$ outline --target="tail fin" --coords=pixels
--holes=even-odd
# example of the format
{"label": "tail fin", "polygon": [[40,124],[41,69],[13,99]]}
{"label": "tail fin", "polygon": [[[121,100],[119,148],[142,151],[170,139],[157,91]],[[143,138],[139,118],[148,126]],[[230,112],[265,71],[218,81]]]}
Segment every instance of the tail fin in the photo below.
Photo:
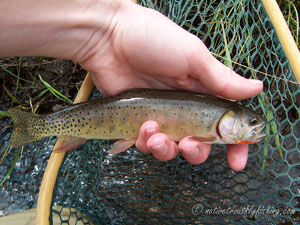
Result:
{"label": "tail fin", "polygon": [[41,127],[44,121],[43,116],[39,115],[36,115],[32,113],[22,111],[22,110],[15,108],[13,108],[8,110],[8,112],[10,116],[11,117],[15,127],[11,137],[10,144],[14,147],[16,148],[21,146],[32,142],[37,141],[45,137],[45,135],[37,129],[37,127]]}

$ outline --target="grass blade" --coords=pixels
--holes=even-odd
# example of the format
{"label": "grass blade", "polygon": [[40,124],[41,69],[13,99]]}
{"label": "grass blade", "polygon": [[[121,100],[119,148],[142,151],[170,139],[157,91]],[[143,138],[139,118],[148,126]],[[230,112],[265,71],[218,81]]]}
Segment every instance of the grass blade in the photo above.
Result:
{"label": "grass blade", "polygon": [[3,88],[7,94],[12,100],[14,102],[18,104],[19,105],[23,105],[20,100],[19,100],[11,93],[10,92],[4,85]]}
{"label": "grass blade", "polygon": [[[5,67],[1,65],[0,64],[0,68],[12,76],[18,79],[18,76],[13,73],[10,71]],[[22,78],[20,76],[19,79],[20,80],[30,83],[34,85],[36,85],[36,83]]]}
{"label": "grass blade", "polygon": [[9,113],[5,111],[0,111],[0,119],[4,117],[10,117]]}
{"label": "grass blade", "polygon": [[266,127],[266,135],[267,135],[264,142],[263,160],[262,165],[262,169],[265,170],[266,158],[268,154],[268,147],[270,144],[270,136],[272,131],[272,134],[276,134],[275,136],[275,143],[279,150],[278,149],[281,159],[283,159],[283,155],[282,150],[280,147],[281,146],[279,136],[279,135],[275,133],[279,132],[278,131],[273,112],[270,107],[267,111],[266,113],[265,109],[269,104],[269,103],[265,95],[266,94],[259,93],[258,98],[258,100],[264,113],[266,116],[268,124]]}
{"label": "grass blade", "polygon": [[221,24],[223,35],[225,47],[226,57],[226,61],[223,63],[227,66],[232,69],[233,68],[232,65],[232,60],[230,54],[229,48],[228,45],[225,31],[224,27],[223,22]]}
{"label": "grass blade", "polygon": [[0,184],[1,187],[3,184],[7,179],[12,172],[20,155],[21,151],[22,153],[24,148],[23,145],[20,149],[19,147],[19,152],[18,150],[15,158],[11,166],[6,174]]}
{"label": "grass blade", "polygon": [[44,85],[53,95],[59,99],[65,101],[67,101],[71,104],[74,102],[68,98],[54,88],[41,77],[41,75],[39,75],[39,77],[41,81]]}

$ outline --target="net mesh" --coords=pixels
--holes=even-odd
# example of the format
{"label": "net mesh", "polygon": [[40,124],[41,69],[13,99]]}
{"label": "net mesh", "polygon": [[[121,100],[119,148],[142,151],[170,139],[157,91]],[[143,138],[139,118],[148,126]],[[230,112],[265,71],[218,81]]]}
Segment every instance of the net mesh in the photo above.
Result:
{"label": "net mesh", "polygon": [[[300,163],[299,140],[300,132],[299,109],[299,88],[296,84],[290,67],[270,21],[266,14],[260,1],[220,1],[193,0],[143,1],[139,4],[158,10],[178,24],[199,37],[206,45],[222,62],[226,63],[226,46],[230,53],[233,69],[244,77],[258,78],[264,81],[264,94],[241,102],[248,107],[265,114],[268,119],[267,131],[268,136],[263,143],[250,145],[247,167],[241,172],[232,171],[228,166],[224,146],[215,144],[207,161],[200,165],[192,165],[179,156],[168,162],[160,162],[150,155],[141,153],[134,148],[116,155],[107,154],[112,144],[108,141],[90,141],[73,151],[68,152],[59,173],[54,192],[50,222],[57,215],[61,224],[139,224],[144,223],[187,224],[300,224]],[[21,181],[17,174],[21,174],[22,168],[17,165],[15,175],[11,175],[6,185],[27,185],[26,194],[36,197],[36,182],[40,182],[40,174],[34,182],[27,176]],[[50,151],[40,150],[35,143],[32,150],[25,151],[20,159],[31,154],[31,158],[26,160],[36,165],[28,165],[29,170],[35,171],[37,164],[40,168],[39,174],[43,172],[46,160],[33,161],[37,158],[34,154],[45,154],[40,158],[45,159]],[[94,97],[100,95],[94,92]],[[260,72],[249,69],[254,68]]]}

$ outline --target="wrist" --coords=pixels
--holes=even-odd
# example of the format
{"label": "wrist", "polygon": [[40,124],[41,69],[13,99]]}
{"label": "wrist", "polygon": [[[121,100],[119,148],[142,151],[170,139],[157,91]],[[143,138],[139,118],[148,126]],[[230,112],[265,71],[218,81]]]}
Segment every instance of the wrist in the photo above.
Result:
{"label": "wrist", "polygon": [[1,49],[0,57],[9,56],[42,56],[69,59],[80,61],[92,54],[91,48],[104,38],[113,28],[118,19],[114,16],[129,2],[125,0],[93,0],[87,1],[75,0],[42,1],[38,0],[24,1],[4,0],[0,5],[0,18],[3,17],[0,21],[5,21],[0,29],[2,35],[0,35],[0,45]]}

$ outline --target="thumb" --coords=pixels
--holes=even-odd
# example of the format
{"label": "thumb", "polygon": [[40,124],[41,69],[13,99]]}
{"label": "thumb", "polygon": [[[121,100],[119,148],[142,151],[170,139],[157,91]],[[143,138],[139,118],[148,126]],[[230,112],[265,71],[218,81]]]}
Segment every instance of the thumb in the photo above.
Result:
{"label": "thumb", "polygon": [[263,85],[262,81],[258,80],[251,79],[247,79],[239,75],[213,57],[202,41],[198,39],[200,42],[197,49],[197,53],[191,54],[193,56],[191,60],[190,59],[193,76],[197,79],[213,93],[220,96],[231,99],[236,99],[236,100],[248,98],[257,95],[261,90],[262,92]]}

